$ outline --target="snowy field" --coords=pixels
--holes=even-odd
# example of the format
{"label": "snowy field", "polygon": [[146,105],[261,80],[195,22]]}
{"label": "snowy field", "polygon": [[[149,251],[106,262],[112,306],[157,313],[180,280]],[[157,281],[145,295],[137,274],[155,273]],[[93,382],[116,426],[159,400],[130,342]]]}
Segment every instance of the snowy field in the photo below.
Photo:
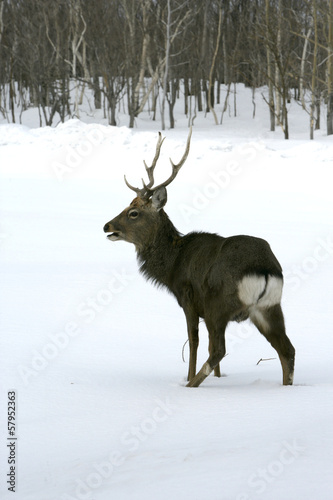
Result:
{"label": "snowy field", "polygon": [[[215,126],[211,116],[199,116],[194,123],[190,156],[169,190],[166,211],[179,231],[204,230],[226,235],[247,234],[266,238],[283,266],[285,278],[283,302],[287,332],[296,349],[295,386],[283,387],[281,367],[275,351],[250,323],[230,324],[227,330],[227,355],[221,366],[223,378],[208,377],[198,389],[185,388],[188,365],[188,345],[184,347],[185,364],[182,359],[182,348],[187,338],[185,318],[174,297],[148,283],[138,274],[134,247],[124,242],[107,242],[102,226],[130,203],[134,194],[124,185],[123,174],[136,186],[144,174],[143,158],[150,162],[154,154],[159,124],[141,114],[133,131],[127,128],[127,118],[120,116],[120,127],[110,127],[97,115],[69,121],[54,128],[37,128],[39,118],[33,109],[23,114],[23,124],[0,124],[1,378],[1,400],[0,499],[33,500],[204,500],[331,500],[333,496],[333,348],[332,321],[333,231],[332,224],[333,138],[318,130],[313,141],[308,140],[309,117],[296,103],[290,103],[290,141],[284,141],[281,129],[270,134],[267,107],[258,91],[256,117],[253,121],[250,91],[238,86],[238,118],[225,114],[222,126]],[[166,136],[156,174],[158,183],[170,173],[169,155],[175,161],[182,156],[188,131],[186,118],[181,118]],[[8,490],[10,448],[6,420],[8,391],[16,393],[15,493]],[[198,361],[200,367],[207,357],[207,331],[201,322]]]}

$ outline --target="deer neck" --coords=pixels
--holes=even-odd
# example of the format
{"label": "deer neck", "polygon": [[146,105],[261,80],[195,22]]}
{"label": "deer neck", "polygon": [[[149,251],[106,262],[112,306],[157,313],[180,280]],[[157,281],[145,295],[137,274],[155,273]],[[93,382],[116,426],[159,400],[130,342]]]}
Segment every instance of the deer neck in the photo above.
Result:
{"label": "deer neck", "polygon": [[165,212],[161,210],[162,223],[158,225],[157,229],[150,242],[144,247],[137,250],[137,256],[140,267],[140,270],[147,279],[152,280],[155,284],[168,287],[176,258],[177,258],[179,250],[179,243],[182,237],[170,220]]}

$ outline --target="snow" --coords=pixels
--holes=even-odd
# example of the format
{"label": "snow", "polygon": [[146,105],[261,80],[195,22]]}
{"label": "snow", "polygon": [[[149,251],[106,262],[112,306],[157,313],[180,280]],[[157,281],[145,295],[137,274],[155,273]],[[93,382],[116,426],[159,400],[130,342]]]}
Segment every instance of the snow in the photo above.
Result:
{"label": "snow", "polygon": [[[148,283],[138,274],[134,247],[123,242],[109,243],[102,226],[120,212],[134,198],[124,184],[123,175],[136,186],[144,174],[143,159],[153,159],[159,124],[144,114],[137,119],[137,129],[127,129],[125,117],[120,115],[120,127],[108,127],[98,115],[85,121],[71,120],[56,127],[36,128],[38,115],[30,110],[22,125],[1,123],[0,129],[1,362],[1,404],[0,495],[2,499],[33,500],[87,500],[200,499],[224,500],[331,499],[333,495],[332,467],[333,463],[332,274],[333,269],[332,190],[333,141],[319,130],[314,141],[308,141],[308,117],[294,102],[290,106],[290,141],[284,141],[282,131],[268,132],[268,110],[257,92],[256,118],[252,120],[250,90],[238,85],[238,118],[225,114],[222,126],[215,126],[210,115],[199,117],[195,121],[189,158],[169,190],[167,212],[179,231],[204,230],[226,235],[247,234],[267,238],[284,269],[285,281],[283,301],[287,332],[296,349],[295,385],[283,387],[281,367],[275,351],[250,323],[230,324],[227,331],[227,353],[221,366],[224,376],[219,379],[209,376],[198,389],[185,388],[188,365],[188,346],[184,348],[186,364],[182,361],[182,347],[187,338],[185,317],[172,296]],[[175,129],[167,131],[156,173],[157,183],[170,173],[169,155],[175,160],[181,157],[188,132],[186,118],[179,118]],[[17,398],[16,493],[8,492],[7,392],[15,389]],[[200,323],[199,368],[207,358],[207,331]]]}

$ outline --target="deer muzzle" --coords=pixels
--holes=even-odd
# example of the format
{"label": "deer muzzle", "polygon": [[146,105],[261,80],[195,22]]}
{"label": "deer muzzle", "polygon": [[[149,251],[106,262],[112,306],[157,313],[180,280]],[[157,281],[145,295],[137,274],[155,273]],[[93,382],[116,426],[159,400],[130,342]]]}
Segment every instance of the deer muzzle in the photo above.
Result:
{"label": "deer muzzle", "polygon": [[106,223],[104,227],[104,232],[110,234],[107,234],[107,239],[109,239],[111,241],[123,240],[124,239],[122,234],[120,230],[115,227],[112,223],[113,221]]}

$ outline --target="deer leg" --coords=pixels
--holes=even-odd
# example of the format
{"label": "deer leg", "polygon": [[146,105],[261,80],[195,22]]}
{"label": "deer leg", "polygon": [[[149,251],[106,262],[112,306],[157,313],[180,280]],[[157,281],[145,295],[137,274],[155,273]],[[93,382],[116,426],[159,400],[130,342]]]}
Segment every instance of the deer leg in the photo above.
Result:
{"label": "deer leg", "polygon": [[[218,365],[214,368],[214,376],[219,377],[221,377],[220,366],[220,364],[216,364]],[[212,352],[212,343],[210,338],[209,340],[209,353],[211,356]]]}
{"label": "deer leg", "polygon": [[184,308],[187,323],[187,327],[189,343],[190,356],[189,359],[188,381],[192,379],[196,375],[196,370],[197,352],[199,341],[198,330],[199,318],[197,314],[190,308]]}
{"label": "deer leg", "polygon": [[288,337],[285,331],[285,326],[283,314],[280,304],[278,304],[268,309],[257,308],[249,314],[252,321],[258,329],[270,343],[277,352],[279,356],[283,373],[283,385],[293,385],[295,350]]}
{"label": "deer leg", "polygon": [[[187,385],[187,387],[198,387],[216,367],[225,355],[225,333],[226,323],[219,328],[210,333],[210,353],[209,357],[195,377],[191,379]],[[206,328],[209,328],[208,324]]]}

